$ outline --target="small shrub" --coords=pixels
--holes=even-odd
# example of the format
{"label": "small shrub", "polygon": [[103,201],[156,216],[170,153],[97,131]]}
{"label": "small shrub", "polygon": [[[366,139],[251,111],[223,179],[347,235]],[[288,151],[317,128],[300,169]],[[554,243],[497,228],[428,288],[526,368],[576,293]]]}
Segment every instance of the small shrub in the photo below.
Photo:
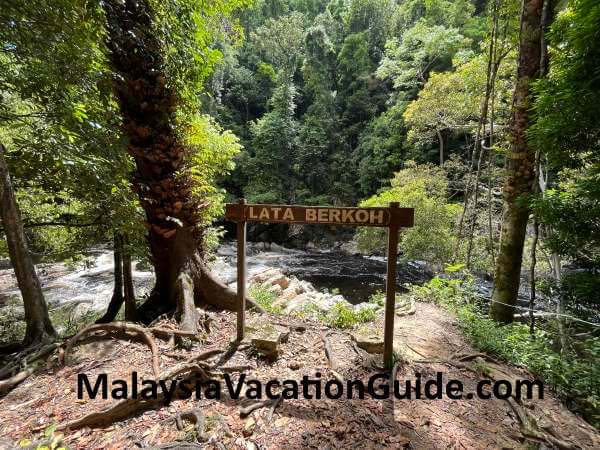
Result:
{"label": "small shrub", "polygon": [[[376,292],[372,294],[369,298],[368,303],[375,305],[376,305],[381,308],[385,307],[386,299],[386,293],[380,290],[377,290]],[[395,300],[396,304],[403,300],[402,299],[402,294],[398,293],[396,293]]]}
{"label": "small shrub", "polygon": [[506,325],[498,324],[482,312],[481,301],[474,292],[471,276],[464,279],[445,279],[437,277],[422,286],[415,286],[411,289],[415,296],[440,304],[455,313],[464,332],[478,349],[515,364],[527,367],[532,373],[549,385],[570,408],[579,412],[595,426],[600,425],[600,416],[598,412],[600,405],[600,368],[597,363],[600,358],[600,337],[589,338],[584,341],[577,341],[577,346],[571,345],[560,353],[553,348],[553,343],[556,338],[551,329],[542,329],[538,326],[533,337],[529,334],[529,325],[521,323]]}
{"label": "small shrub", "polygon": [[[388,206],[390,202],[399,202],[402,207],[415,207],[415,221],[414,226],[403,231],[400,236],[399,246],[404,259],[414,259],[423,260],[439,266],[450,258],[455,240],[452,230],[455,218],[459,211],[460,207],[447,201],[447,179],[442,169],[432,165],[419,165],[409,162],[405,168],[396,173],[389,188],[360,203],[360,207]],[[358,229],[356,236],[359,250],[367,252],[374,252],[381,251],[385,248],[386,230],[368,227]]]}
{"label": "small shrub", "polygon": [[273,304],[277,298],[277,295],[270,290],[270,286],[263,284],[254,284],[249,287],[248,292],[249,296],[256,301],[257,305],[258,304],[269,313],[281,313],[282,308]]}
{"label": "small shrub", "polygon": [[326,315],[326,322],[331,326],[337,328],[346,329],[351,328],[357,324],[369,322],[375,319],[376,313],[375,309],[371,308],[363,308],[357,311],[356,311],[351,307],[342,302],[337,302]]}

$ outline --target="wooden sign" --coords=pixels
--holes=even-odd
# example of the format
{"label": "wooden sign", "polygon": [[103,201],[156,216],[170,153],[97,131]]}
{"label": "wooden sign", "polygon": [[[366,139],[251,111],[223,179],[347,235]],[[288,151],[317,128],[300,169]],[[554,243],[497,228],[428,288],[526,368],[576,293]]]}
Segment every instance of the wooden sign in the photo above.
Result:
{"label": "wooden sign", "polygon": [[410,208],[371,208],[349,207],[316,207],[287,205],[239,204],[227,204],[225,218],[237,222],[242,221],[272,223],[344,225],[357,226],[364,226],[387,227],[395,225],[401,227],[412,227],[414,220],[414,210]]}
{"label": "wooden sign", "polygon": [[286,205],[247,204],[243,198],[236,204],[226,204],[225,218],[237,223],[237,295],[238,299],[237,322],[237,338],[239,342],[244,339],[246,291],[246,253],[245,249],[246,237],[246,222],[338,225],[388,227],[386,294],[384,342],[384,363],[390,370],[393,365],[393,339],[395,308],[396,265],[397,255],[398,234],[401,227],[412,227],[414,222],[414,210],[410,208],[400,208],[398,203],[391,203],[389,208],[329,207],[321,207]]}

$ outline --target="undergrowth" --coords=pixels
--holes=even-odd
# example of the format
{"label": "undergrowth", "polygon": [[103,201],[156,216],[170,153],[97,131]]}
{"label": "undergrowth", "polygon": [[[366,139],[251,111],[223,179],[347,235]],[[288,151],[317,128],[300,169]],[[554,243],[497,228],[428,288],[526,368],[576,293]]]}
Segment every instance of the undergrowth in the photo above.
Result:
{"label": "undergrowth", "polygon": [[377,314],[377,309],[367,307],[356,310],[343,302],[337,302],[332,308],[325,312],[320,309],[314,304],[310,304],[294,314],[300,317],[310,317],[320,321],[334,328],[347,329],[352,328],[358,324],[370,322],[374,320]]}
{"label": "undergrowth", "polygon": [[271,290],[270,291],[271,286],[264,284],[251,284],[248,289],[248,293],[251,298],[266,311],[270,313],[279,313],[282,311],[282,307],[274,304],[274,303],[277,298],[277,294]]}
{"label": "undergrowth", "polygon": [[580,413],[595,427],[600,426],[600,368],[597,363],[600,358],[600,337],[589,337],[585,340],[569,339],[569,345],[560,352],[557,348],[557,337],[553,331],[553,321],[539,322],[535,334],[531,336],[528,324],[516,323],[508,325],[501,325],[489,318],[483,311],[483,300],[476,293],[473,287],[473,279],[469,274],[460,279],[434,278],[423,286],[413,286],[411,292],[417,299],[437,303],[455,313],[464,332],[478,349],[519,366],[525,367],[549,386],[573,410]]}

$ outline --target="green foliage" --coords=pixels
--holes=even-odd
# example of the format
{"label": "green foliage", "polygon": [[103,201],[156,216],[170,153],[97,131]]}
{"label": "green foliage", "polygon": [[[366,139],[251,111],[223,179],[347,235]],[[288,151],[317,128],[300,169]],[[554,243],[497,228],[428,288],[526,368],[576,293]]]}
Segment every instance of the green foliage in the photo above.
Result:
{"label": "green foliage", "polygon": [[547,242],[550,248],[560,254],[571,257],[586,266],[600,268],[600,223],[596,220],[600,215],[600,164],[587,164],[577,169],[566,169],[562,171],[559,181],[556,186],[547,191],[545,197],[534,202],[536,210],[543,222],[552,226],[553,231],[548,237]]}
{"label": "green foliage", "polygon": [[0,317],[0,342],[7,343],[21,342],[25,334],[25,325],[24,314],[21,307],[22,302],[19,298],[13,297],[15,298],[10,298],[4,303]]}
{"label": "green foliage", "polygon": [[413,27],[402,35],[402,39],[392,39],[387,42],[385,56],[378,69],[377,74],[380,78],[391,78],[396,89],[409,90],[419,87],[427,81],[430,72],[448,69],[451,65],[452,57],[458,52],[469,48],[471,41],[460,34],[459,30],[438,25],[430,26],[424,21],[418,21]]}
{"label": "green foliage", "polygon": [[[386,293],[382,291],[378,290],[375,293],[371,294],[371,295],[368,300],[368,303],[375,305],[380,308],[384,308],[386,301]],[[400,302],[402,298],[402,294],[398,293],[396,293],[395,297],[395,301],[396,303]]]}
{"label": "green foliage", "polygon": [[600,69],[600,5],[594,0],[571,0],[565,10],[560,12],[552,26],[550,36],[550,69],[547,78],[538,82],[535,87],[536,101],[534,105],[535,121],[528,134],[533,143],[542,151],[553,171],[559,173],[558,182],[551,183],[545,197],[534,202],[535,209],[542,222],[552,230],[548,237],[548,245],[553,251],[570,258],[583,267],[597,271],[600,266],[600,225],[597,219],[600,214],[600,127],[597,118],[600,114],[600,85],[598,76]]}
{"label": "green foliage", "polygon": [[304,53],[304,32],[306,19],[304,15],[298,12],[294,12],[289,15],[280,17],[276,19],[270,19],[262,26],[256,30],[252,37],[254,44],[260,55],[264,57],[267,62],[271,63],[284,79],[288,79],[292,77],[296,71]]}
{"label": "green foliage", "polygon": [[260,119],[253,123],[251,128],[253,137],[252,144],[254,155],[248,163],[250,177],[247,188],[248,197],[252,201],[266,203],[288,203],[294,196],[295,167],[294,162],[296,157],[298,125],[294,117],[296,91],[293,85],[287,82],[283,82],[275,90],[271,103],[273,109]]}
{"label": "green foliage", "polygon": [[234,167],[232,159],[241,149],[238,139],[232,132],[222,129],[209,115],[196,115],[189,118],[187,131],[184,142],[191,147],[193,152],[191,159],[191,172],[194,183],[193,194],[210,203],[209,207],[204,210],[203,224],[207,225],[224,213],[224,203],[225,191],[217,186],[217,181],[222,177],[228,174]]}
{"label": "green foliage", "polygon": [[[409,142],[421,145],[439,141],[439,132],[445,140],[449,134],[457,135],[466,133],[475,134],[480,115],[480,108],[485,96],[485,92],[487,65],[487,57],[483,55],[478,55],[466,61],[455,59],[454,64],[455,70],[450,72],[432,73],[430,77],[418,96],[406,109],[404,116],[405,122],[410,128],[407,137]],[[497,125],[502,126],[508,122],[510,99],[512,88],[511,75],[514,65],[514,58],[502,62],[499,69],[498,80],[495,86],[495,104],[499,105],[495,111],[495,120]]]}
{"label": "green foliage", "polygon": [[482,312],[481,303],[473,288],[473,279],[468,276],[464,279],[451,279],[435,277],[426,285],[413,287],[412,292],[418,298],[424,301],[432,301],[442,305],[456,314],[462,328],[478,349],[515,364],[525,366],[534,374],[552,387],[561,397],[593,423],[600,424],[600,418],[597,413],[600,402],[599,389],[600,371],[596,362],[600,355],[600,338],[592,337],[582,341],[572,341],[568,348],[561,354],[555,350],[553,344],[555,337],[552,332],[538,327],[532,340],[528,325],[519,323],[503,326],[495,322]]}
{"label": "green foliage", "polygon": [[352,328],[357,324],[370,322],[376,319],[378,308],[372,307],[365,307],[358,309],[348,305],[344,302],[337,302],[328,311],[323,311],[314,304],[309,304],[302,310],[296,313],[300,317],[309,317],[320,321],[334,328],[347,329]]}
{"label": "green foliage", "polygon": [[273,304],[277,298],[277,294],[272,291],[268,285],[260,284],[252,284],[248,289],[248,293],[251,298],[255,300],[257,304],[270,313],[280,313],[282,309],[281,306],[277,306]]}
{"label": "green foliage", "polygon": [[57,424],[54,422],[44,430],[41,438],[35,441],[29,438],[19,439],[17,443],[18,447],[30,450],[68,450],[69,448],[64,441],[64,434],[56,432]]}
{"label": "green foliage", "polygon": [[358,324],[369,322],[375,319],[376,315],[376,310],[372,308],[362,308],[358,311],[342,302],[338,302],[328,311],[325,317],[325,322],[331,326],[336,328],[345,329],[351,328]]}
{"label": "green foliage", "polygon": [[[437,264],[441,264],[450,258],[453,243],[455,238],[452,233],[453,222],[458,212],[458,205],[448,203],[446,197],[447,183],[443,169],[430,165],[421,165],[407,164],[407,168],[399,171],[391,181],[391,187],[364,201],[360,205],[365,207],[388,206],[390,202],[399,202],[401,207],[415,207],[415,226],[401,232],[399,247],[404,258],[422,260]],[[372,228],[360,228],[357,233],[357,239],[360,250],[370,252],[383,250],[385,245],[385,231]]]}

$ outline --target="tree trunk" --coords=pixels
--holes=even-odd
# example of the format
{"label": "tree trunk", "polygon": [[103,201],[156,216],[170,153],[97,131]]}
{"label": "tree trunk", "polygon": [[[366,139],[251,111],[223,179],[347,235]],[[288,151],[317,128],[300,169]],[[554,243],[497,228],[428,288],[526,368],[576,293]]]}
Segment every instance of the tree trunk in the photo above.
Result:
{"label": "tree trunk", "polygon": [[137,316],[136,309],[136,304],[132,273],[132,268],[131,255],[127,235],[123,235],[123,271],[124,291],[125,313],[125,319],[128,321],[135,321]]}
{"label": "tree trunk", "polygon": [[443,135],[439,129],[435,129],[438,137],[439,145],[439,156],[440,166],[443,166],[444,160],[444,139]]}
{"label": "tree trunk", "polygon": [[128,152],[134,159],[136,169],[133,174],[133,187],[145,212],[148,243],[156,277],[156,284],[148,300],[137,310],[141,319],[147,321],[158,315],[175,309],[181,286],[189,286],[177,282],[183,273],[192,280],[193,294],[196,303],[208,303],[221,308],[236,309],[235,292],[213,279],[203,261],[203,235],[199,226],[200,216],[208,204],[192,194],[193,182],[190,174],[188,158],[191,150],[184,144],[175,114],[181,102],[167,74],[160,41],[153,26],[153,15],[147,0],[107,0],[102,3],[106,18],[108,55],[114,73],[113,84],[123,120],[122,128],[128,139]]}
{"label": "tree trunk", "polygon": [[491,309],[491,315],[494,320],[506,323],[512,322],[519,288],[523,249],[529,213],[528,198],[531,193],[535,179],[534,161],[536,152],[528,145],[526,133],[530,122],[531,100],[531,83],[539,76],[542,29],[541,20],[543,0],[524,0],[521,17],[520,44],[517,77],[513,100],[511,123],[511,149],[507,156],[508,161],[507,174],[503,190],[505,211],[500,248],[496,263]]}
{"label": "tree trunk", "polygon": [[0,143],[0,214],[4,227],[10,258],[23,299],[26,324],[26,331],[23,345],[27,346],[52,341],[57,337],[50,320],[46,303],[41,290],[41,285],[36,273],[27,245],[20,213],[12,187],[7,165],[4,157],[5,147]]}
{"label": "tree trunk", "polygon": [[122,253],[123,252],[122,237],[119,233],[115,232],[113,239],[113,253],[114,267],[113,276],[114,280],[113,293],[110,302],[104,315],[95,322],[97,323],[108,323],[113,321],[117,315],[124,301],[123,290],[123,276]]}

